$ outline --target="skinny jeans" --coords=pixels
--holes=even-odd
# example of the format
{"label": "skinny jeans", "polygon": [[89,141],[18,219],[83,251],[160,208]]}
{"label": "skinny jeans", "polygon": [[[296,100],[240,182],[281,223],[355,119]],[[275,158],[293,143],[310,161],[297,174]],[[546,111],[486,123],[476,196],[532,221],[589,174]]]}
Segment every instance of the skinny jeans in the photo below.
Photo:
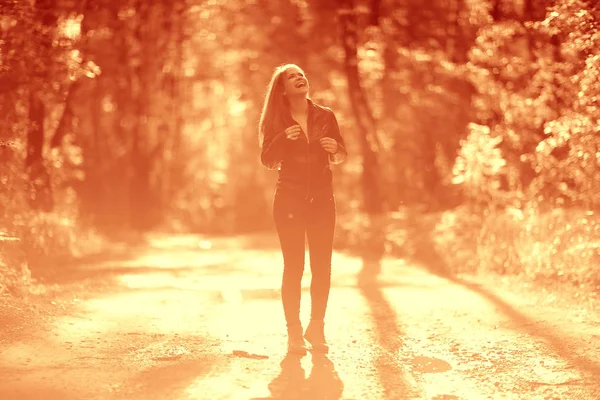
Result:
{"label": "skinny jeans", "polygon": [[273,210],[273,216],[280,243],[284,265],[281,292],[284,314],[288,327],[300,325],[301,282],[303,275],[305,263],[305,244],[308,244],[311,274],[310,294],[311,298],[311,319],[318,320],[324,320],[330,290],[332,250],[336,217],[336,211],[335,200],[333,196],[323,196],[315,198],[306,198],[291,194],[278,191],[274,195]]}

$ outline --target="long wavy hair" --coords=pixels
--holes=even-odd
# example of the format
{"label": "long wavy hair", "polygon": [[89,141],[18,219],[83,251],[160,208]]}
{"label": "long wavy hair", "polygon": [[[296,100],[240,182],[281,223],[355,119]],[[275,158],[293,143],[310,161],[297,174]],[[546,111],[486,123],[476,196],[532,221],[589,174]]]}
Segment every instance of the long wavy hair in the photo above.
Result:
{"label": "long wavy hair", "polygon": [[284,64],[275,68],[270,81],[268,85],[259,122],[259,143],[261,146],[267,136],[287,127],[294,124],[291,114],[287,97],[284,94],[284,72],[289,68],[294,67],[304,71],[295,64]]}

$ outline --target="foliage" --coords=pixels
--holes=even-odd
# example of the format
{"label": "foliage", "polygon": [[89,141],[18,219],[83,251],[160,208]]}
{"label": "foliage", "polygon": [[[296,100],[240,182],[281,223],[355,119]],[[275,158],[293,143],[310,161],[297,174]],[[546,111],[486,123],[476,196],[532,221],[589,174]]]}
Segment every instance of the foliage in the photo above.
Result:
{"label": "foliage", "polygon": [[[517,276],[554,288],[560,286],[564,289],[574,288],[582,297],[600,292],[600,280],[597,273],[597,267],[600,260],[600,219],[595,212],[578,209],[558,208],[550,211],[530,206],[524,209],[507,207],[503,209],[489,210],[465,205],[449,210],[433,213],[417,209],[404,209],[388,216],[385,228],[385,242],[386,256],[406,259],[414,263],[422,264],[435,273],[455,275],[460,274],[507,275]],[[338,248],[365,256],[364,233],[368,226],[366,217],[352,219],[341,218],[335,244]]]}
{"label": "foliage", "polygon": [[17,296],[23,296],[27,291],[27,287],[31,280],[31,275],[27,265],[24,253],[19,239],[14,237],[9,236],[4,233],[0,233],[0,296],[10,295]]}
{"label": "foliage", "polygon": [[493,137],[488,126],[477,125],[472,123],[469,127],[469,133],[466,139],[461,140],[461,146],[453,168],[453,184],[464,184],[464,193],[468,198],[477,199],[482,202],[491,203],[497,201],[501,187],[501,177],[506,175],[506,161],[503,157],[501,151],[498,147],[502,140],[501,136]]}
{"label": "foliage", "polygon": [[[270,211],[275,175],[259,166],[256,125],[265,87],[274,66],[290,61],[302,65],[310,81],[312,99],[334,109],[350,151],[348,162],[334,169],[340,224],[338,245],[350,245],[366,253],[383,234],[388,252],[419,257],[436,248],[437,262],[457,271],[472,271],[480,263],[483,269],[503,273],[552,274],[553,267],[568,268],[566,254],[592,263],[591,252],[556,247],[573,235],[593,248],[596,230],[562,231],[557,223],[579,226],[580,213],[597,212],[600,186],[600,154],[599,7],[590,1],[434,0],[425,9],[421,0],[399,0],[326,2],[318,0],[194,1],[70,1],[40,0],[33,2],[11,1],[0,3],[0,200],[0,231],[20,237],[32,260],[80,250],[77,241],[86,231],[95,244],[95,231],[111,234],[127,228],[142,232],[154,229],[225,233],[271,228]],[[384,216],[364,215],[361,208],[372,182],[362,178],[366,164],[383,184]],[[52,198],[51,209],[42,209],[33,201],[42,189]],[[349,59],[344,49],[355,38],[357,60]],[[554,206],[586,211],[552,214]],[[361,158],[367,147],[378,155],[374,161]],[[340,19],[350,14],[352,23],[341,30]],[[525,236],[534,226],[538,243]],[[525,252],[535,250],[538,258],[526,257]],[[366,132],[356,121],[368,121]]]}
{"label": "foliage", "polygon": [[[549,8],[544,19],[540,21],[524,21],[512,20],[493,23],[481,29],[476,44],[471,51],[469,67],[471,79],[478,92],[475,103],[479,122],[491,135],[501,155],[496,151],[493,157],[498,166],[505,161],[506,167],[489,174],[487,163],[477,163],[482,151],[467,153],[464,146],[458,159],[459,170],[454,182],[465,184],[467,195],[473,199],[489,201],[489,197],[479,198],[478,188],[498,189],[499,179],[503,176],[503,189],[516,198],[523,194],[526,200],[558,205],[576,205],[593,208],[596,204],[597,177],[598,127],[599,109],[593,99],[597,97],[599,88],[597,78],[598,68],[597,57],[599,32],[597,26],[599,12],[584,1],[570,0]],[[470,176],[489,176],[485,181],[469,182],[464,180],[465,164],[471,171]]]}
{"label": "foliage", "polygon": [[598,243],[600,236],[600,220],[596,214],[589,211],[574,209],[559,209],[543,212],[533,209],[522,212],[518,210],[490,215],[485,221],[480,238],[479,255],[482,260],[484,269],[502,273],[520,274],[528,278],[546,283],[560,283],[573,285],[579,289],[596,290],[600,289],[600,281],[597,276],[597,267],[600,255]]}

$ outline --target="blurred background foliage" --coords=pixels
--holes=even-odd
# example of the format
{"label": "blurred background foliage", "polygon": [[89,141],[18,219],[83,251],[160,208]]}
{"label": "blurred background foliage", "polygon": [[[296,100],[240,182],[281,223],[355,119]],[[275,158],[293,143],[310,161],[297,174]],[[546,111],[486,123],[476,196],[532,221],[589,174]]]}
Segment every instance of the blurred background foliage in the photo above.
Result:
{"label": "blurred background foliage", "polygon": [[597,289],[600,134],[600,48],[599,6],[592,0],[430,0],[425,7],[421,0],[156,0],[3,0],[0,7],[0,292],[8,292],[17,280],[28,279],[28,265],[49,268],[53,257],[101,250],[103,239],[151,231],[232,234],[272,230],[270,211],[275,174],[260,166],[257,123],[266,84],[275,66],[292,61],[306,70],[313,100],[334,109],[349,148],[349,161],[335,169],[336,194],[340,215],[336,246],[368,255],[388,254],[420,261],[441,272],[484,272],[519,274]]}

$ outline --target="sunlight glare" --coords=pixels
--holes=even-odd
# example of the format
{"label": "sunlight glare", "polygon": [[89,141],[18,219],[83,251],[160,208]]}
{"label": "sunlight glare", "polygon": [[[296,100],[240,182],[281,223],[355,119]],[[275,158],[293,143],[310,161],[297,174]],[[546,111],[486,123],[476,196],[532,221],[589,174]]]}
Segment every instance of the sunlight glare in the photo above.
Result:
{"label": "sunlight glare", "polygon": [[247,108],[247,106],[246,102],[238,100],[238,96],[233,96],[235,97],[230,97],[228,107],[229,114],[234,117],[238,117],[243,116]]}
{"label": "sunlight glare", "polygon": [[79,16],[66,18],[59,21],[59,31],[66,37],[72,40],[78,40],[81,34],[81,22],[83,19],[83,15],[77,15]]}
{"label": "sunlight glare", "polygon": [[0,29],[4,31],[7,31],[8,29],[13,27],[17,25],[17,20],[14,18],[10,16],[0,16]]}
{"label": "sunlight glare", "polygon": [[192,67],[193,66],[189,66],[184,69],[184,75],[187,77],[193,77],[196,73],[196,68]]}
{"label": "sunlight glare", "polygon": [[102,108],[104,112],[109,113],[114,112],[116,108],[116,106],[112,99],[109,95],[107,95],[103,97],[102,102]]}

